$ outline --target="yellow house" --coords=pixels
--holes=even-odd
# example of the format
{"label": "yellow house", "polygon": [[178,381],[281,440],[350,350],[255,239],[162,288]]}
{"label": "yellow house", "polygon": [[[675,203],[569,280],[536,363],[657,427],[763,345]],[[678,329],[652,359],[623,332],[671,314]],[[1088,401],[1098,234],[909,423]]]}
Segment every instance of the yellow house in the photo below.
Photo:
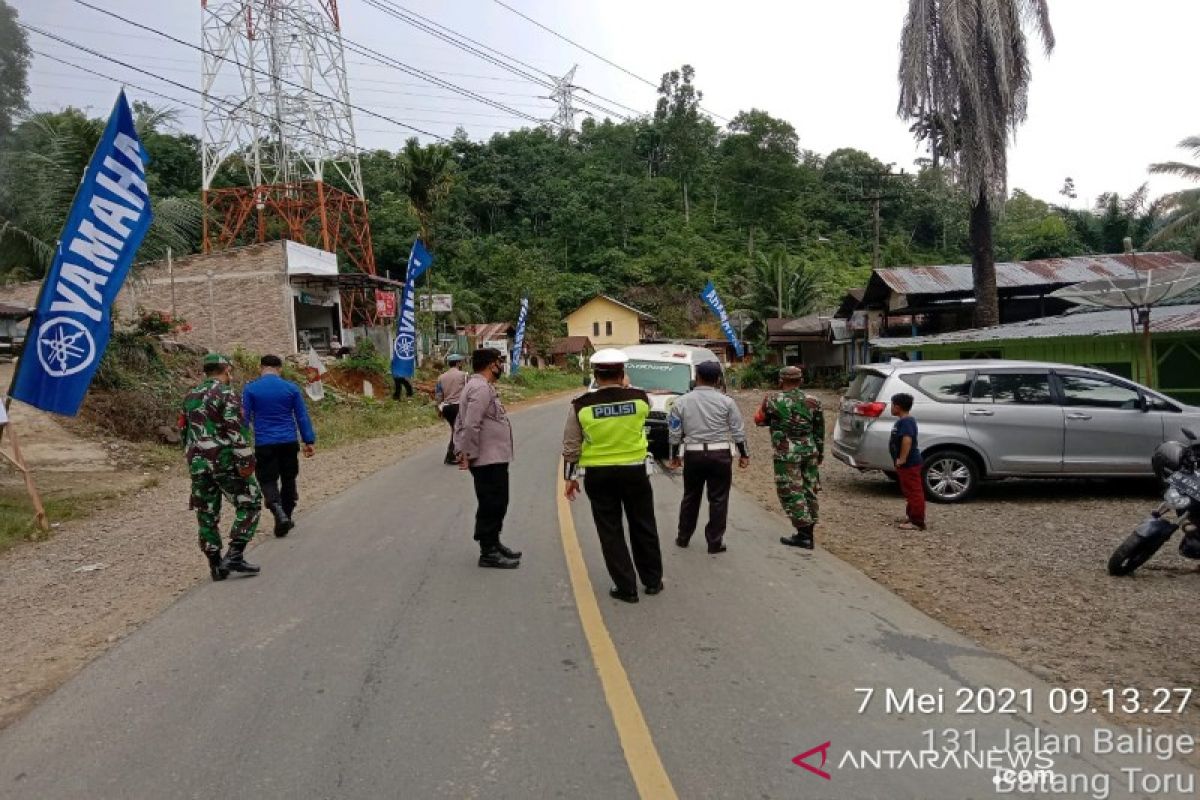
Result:
{"label": "yellow house", "polygon": [[568,336],[580,336],[588,338],[594,348],[617,347],[639,344],[654,335],[654,317],[605,295],[599,295],[566,317]]}

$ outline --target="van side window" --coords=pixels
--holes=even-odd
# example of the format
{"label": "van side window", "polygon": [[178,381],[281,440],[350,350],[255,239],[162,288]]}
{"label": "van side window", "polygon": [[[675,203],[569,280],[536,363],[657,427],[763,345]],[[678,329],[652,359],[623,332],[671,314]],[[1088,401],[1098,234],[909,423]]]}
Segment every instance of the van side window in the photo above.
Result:
{"label": "van side window", "polygon": [[1086,376],[1058,374],[1066,405],[1141,411],[1140,393],[1133,388],[1100,378]]}
{"label": "van side window", "polygon": [[932,399],[945,403],[965,403],[969,395],[972,375],[969,371],[953,372],[917,373],[903,377],[903,381]]}
{"label": "van side window", "polygon": [[1053,403],[1048,373],[993,373],[987,376],[991,385],[993,402],[997,404],[1024,405],[1049,405]]}

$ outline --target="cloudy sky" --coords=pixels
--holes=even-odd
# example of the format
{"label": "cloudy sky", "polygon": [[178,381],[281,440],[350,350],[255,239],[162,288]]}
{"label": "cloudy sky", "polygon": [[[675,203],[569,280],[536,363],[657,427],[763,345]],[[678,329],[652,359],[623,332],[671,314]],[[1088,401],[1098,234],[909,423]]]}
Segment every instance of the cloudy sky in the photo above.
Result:
{"label": "cloudy sky", "polygon": [[[656,99],[653,84],[664,71],[688,62],[695,67],[704,107],[721,121],[754,106],[791,121],[805,146],[822,153],[838,147],[858,147],[901,170],[922,154],[895,113],[898,37],[907,3],[902,0],[741,0],[735,3],[688,0],[504,0],[509,5],[623,68],[624,72],[539,28],[492,0],[384,0],[388,4],[412,11],[528,64],[536,75],[562,74],[578,63],[574,84],[625,106],[650,112]],[[1148,180],[1155,194],[1179,187],[1174,179],[1147,176],[1147,164],[1186,156],[1174,146],[1186,135],[1200,134],[1200,119],[1191,91],[1195,31],[1200,28],[1200,4],[1193,0],[1050,0],[1051,14],[1059,45],[1050,58],[1036,57],[1028,123],[1021,130],[1010,157],[1010,186],[1056,202],[1065,176],[1074,177],[1081,205],[1105,190],[1127,193]],[[516,113],[542,119],[553,113],[547,90],[386,14],[374,0],[340,0],[345,41],[379,52],[506,106],[501,110],[349,53],[351,100],[360,107],[445,137],[460,125],[479,140],[501,130],[533,124]],[[11,0],[25,22],[153,73],[148,76],[32,33],[34,49],[112,77],[98,77],[35,55],[31,78],[33,108],[43,111],[71,104],[106,113],[119,80],[130,82],[130,96],[169,105],[145,89],[195,104],[199,96],[169,82],[199,87],[199,52],[64,0]],[[201,25],[200,0],[94,0],[97,4],[198,45]],[[387,120],[356,112],[360,145],[396,148],[411,132]],[[199,112],[181,104],[180,128],[199,133]]]}

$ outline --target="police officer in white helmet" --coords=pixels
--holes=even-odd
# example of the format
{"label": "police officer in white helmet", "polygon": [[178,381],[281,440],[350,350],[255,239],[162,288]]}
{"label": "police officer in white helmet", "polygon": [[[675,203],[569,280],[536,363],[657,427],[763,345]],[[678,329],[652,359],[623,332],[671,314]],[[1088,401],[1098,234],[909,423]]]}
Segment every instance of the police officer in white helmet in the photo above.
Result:
{"label": "police officer in white helmet", "polygon": [[[581,473],[607,568],[614,584],[609,596],[628,603],[638,602],[638,579],[649,596],[662,592],[662,561],[653,503],[653,494],[646,465],[648,443],[644,431],[651,403],[645,392],[625,385],[626,353],[616,349],[601,349],[590,358],[596,389],[573,400],[564,434],[565,496],[572,501],[578,494]],[[625,541],[622,513],[629,523],[629,546]]]}

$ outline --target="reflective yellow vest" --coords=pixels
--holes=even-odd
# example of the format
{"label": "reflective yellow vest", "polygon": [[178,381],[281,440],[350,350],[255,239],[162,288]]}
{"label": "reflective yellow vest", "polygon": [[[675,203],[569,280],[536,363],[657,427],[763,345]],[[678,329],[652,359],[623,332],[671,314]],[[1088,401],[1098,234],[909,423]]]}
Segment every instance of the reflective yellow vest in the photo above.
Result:
{"label": "reflective yellow vest", "polygon": [[648,446],[645,427],[650,408],[649,398],[643,390],[619,387],[606,387],[586,394],[576,399],[573,405],[583,432],[583,440],[579,464],[582,468],[638,464],[645,460]]}

